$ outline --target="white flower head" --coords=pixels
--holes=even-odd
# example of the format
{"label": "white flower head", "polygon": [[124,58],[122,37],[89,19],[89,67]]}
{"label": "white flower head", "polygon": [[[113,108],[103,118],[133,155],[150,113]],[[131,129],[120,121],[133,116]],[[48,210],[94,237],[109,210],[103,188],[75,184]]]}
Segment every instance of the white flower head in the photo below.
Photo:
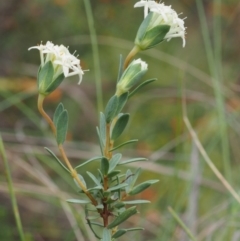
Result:
{"label": "white flower head", "polygon": [[52,42],[48,41],[46,45],[40,44],[39,46],[35,46],[28,49],[30,50],[33,49],[37,49],[40,51],[41,67],[42,67],[49,61],[51,61],[53,65],[54,69],[54,79],[58,76],[63,73],[65,77],[67,77],[75,75],[79,75],[79,80],[78,84],[80,84],[82,80],[82,77],[84,73],[80,65],[80,61],[76,56],[72,55],[66,47],[62,45],[54,45]]}
{"label": "white flower head", "polygon": [[150,28],[149,29],[159,25],[169,25],[170,27],[169,31],[167,33],[164,38],[168,41],[175,37],[181,37],[183,42],[183,48],[185,45],[185,32],[184,19],[180,19],[175,11],[169,6],[164,5],[164,3],[158,3],[154,1],[142,0],[141,1],[136,3],[133,7],[144,7],[144,17],[146,18],[147,14],[148,16],[149,11],[153,13],[153,17],[149,23]]}

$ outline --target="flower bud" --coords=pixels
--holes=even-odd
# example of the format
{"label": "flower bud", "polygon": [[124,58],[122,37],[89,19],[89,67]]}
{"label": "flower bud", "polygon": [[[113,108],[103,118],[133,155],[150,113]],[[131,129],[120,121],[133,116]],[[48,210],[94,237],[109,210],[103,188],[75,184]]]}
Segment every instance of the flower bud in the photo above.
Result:
{"label": "flower bud", "polygon": [[117,85],[117,89],[116,94],[118,96],[122,95],[124,93],[128,92],[133,86],[137,84],[142,77],[147,71],[148,67],[147,63],[141,60],[142,59],[136,59],[138,60],[133,60],[131,63],[123,73]]}
{"label": "flower bud", "polygon": [[70,54],[68,49],[64,45],[59,46],[52,43],[48,41],[45,45],[35,46],[28,49],[39,49],[40,53],[41,64],[38,73],[38,89],[40,94],[47,96],[52,92],[60,85],[64,78],[75,75],[79,75],[79,84],[81,83],[83,72],[80,66],[80,60],[75,57],[74,55]]}
{"label": "flower bud", "polygon": [[[184,20],[179,18],[176,12],[170,6],[166,6],[162,3],[157,3],[153,1],[141,1],[136,3],[134,7],[145,7],[145,18],[139,28],[135,41],[135,45],[141,50],[145,50],[153,47],[165,40],[169,41],[172,38],[177,37],[181,37],[183,41],[183,48],[185,45],[185,33]],[[148,7],[150,11],[148,14]]]}

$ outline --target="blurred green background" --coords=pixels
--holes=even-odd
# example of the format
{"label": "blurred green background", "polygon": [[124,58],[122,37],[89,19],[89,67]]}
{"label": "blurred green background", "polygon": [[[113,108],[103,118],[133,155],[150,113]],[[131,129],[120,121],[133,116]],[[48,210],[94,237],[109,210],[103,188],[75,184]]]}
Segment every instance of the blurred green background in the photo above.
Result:
{"label": "blurred green background", "polygon": [[[187,235],[168,211],[168,205],[174,209],[198,240],[240,241],[240,207],[206,163],[193,141],[183,121],[182,101],[184,92],[186,97],[187,115],[203,146],[214,164],[238,193],[239,188],[240,128],[239,116],[240,102],[240,27],[240,4],[238,0],[223,1],[215,0],[187,0],[173,1],[167,0],[164,4],[171,5],[182,18],[187,17],[184,24],[187,28],[186,47],[182,49],[182,42],[180,38],[165,42],[153,49],[143,52],[138,55],[150,65],[146,78],[157,78],[158,80],[140,91],[129,102],[124,111],[131,113],[131,120],[125,133],[120,141],[137,138],[139,143],[122,148],[125,157],[143,156],[150,160],[146,163],[140,163],[143,169],[141,180],[158,178],[160,182],[140,195],[140,198],[152,200],[152,205],[139,205],[139,213],[126,225],[143,226],[145,230],[139,233],[132,233],[119,240],[184,241],[188,240]],[[65,199],[76,196],[76,190],[71,180],[46,153],[43,146],[47,146],[58,154],[55,143],[47,125],[37,111],[36,75],[40,61],[38,51],[34,50],[28,52],[28,48],[49,40],[56,44],[68,46],[71,53],[76,50],[79,55],[82,68],[86,70],[81,86],[77,85],[77,78],[69,78],[53,93],[46,99],[45,107],[50,116],[60,100],[69,112],[70,120],[68,138],[65,148],[73,164],[76,165],[99,153],[95,128],[98,122],[98,99],[96,93],[96,76],[88,20],[84,0],[2,0],[0,5],[0,129],[11,170],[24,230],[28,241],[54,241],[95,240],[86,225],[81,207],[66,204]],[[132,48],[136,32],[143,18],[143,8],[134,9],[135,0],[91,0],[95,29],[97,34],[103,103],[114,93],[120,53],[125,57]],[[19,240],[11,205],[3,163],[1,158],[0,168],[0,240],[6,241]],[[97,165],[89,165],[88,168],[95,170]],[[82,170],[83,177],[86,170]]]}

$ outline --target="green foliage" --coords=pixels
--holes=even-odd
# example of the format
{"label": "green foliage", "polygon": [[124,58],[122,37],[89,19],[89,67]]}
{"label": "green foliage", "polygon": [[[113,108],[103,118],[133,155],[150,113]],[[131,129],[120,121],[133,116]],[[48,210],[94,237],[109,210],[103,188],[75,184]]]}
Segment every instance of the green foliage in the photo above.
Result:
{"label": "green foliage", "polygon": [[133,140],[127,141],[123,143],[122,143],[119,145],[111,149],[110,151],[113,151],[119,149],[119,148],[124,146],[125,145],[137,142],[138,140],[139,139],[135,139]]}
{"label": "green foliage", "polygon": [[103,232],[102,241],[111,241],[112,240],[111,237],[111,231],[109,229],[105,228],[104,227]]}
{"label": "green foliage", "polygon": [[109,123],[111,122],[116,115],[117,110],[118,106],[118,98],[115,94],[114,96],[112,96],[106,106],[105,110],[106,122]]}
{"label": "green foliage", "polygon": [[130,98],[131,97],[138,91],[143,87],[146,86],[146,85],[151,83],[157,80],[156,78],[152,78],[154,79],[150,79],[145,81],[139,85],[132,91],[130,93],[128,97]]}
{"label": "green foliage", "polygon": [[135,195],[142,192],[143,191],[153,184],[159,181],[160,180],[149,180],[147,181],[142,183],[133,188],[127,193],[130,195]]}
{"label": "green foliage", "polygon": [[37,76],[38,82],[38,86],[40,93],[44,94],[46,91],[46,90],[51,83],[53,78],[54,72],[54,70],[53,65],[51,61],[48,61],[44,66],[39,68],[38,77]]}
{"label": "green foliage", "polygon": [[124,211],[118,216],[116,218],[113,222],[108,225],[108,229],[111,229],[117,226],[125,221],[133,215],[137,213],[137,211],[136,206],[132,206],[134,207],[131,207]]}
{"label": "green foliage", "polygon": [[49,148],[45,147],[45,148],[54,158],[57,162],[59,165],[60,163],[60,165],[63,169],[69,173],[71,172],[68,170],[68,169],[57,157]]}
{"label": "green foliage", "polygon": [[106,176],[108,174],[109,166],[109,162],[107,158],[103,157],[101,160],[101,171],[103,176]]}
{"label": "green foliage", "polygon": [[111,137],[112,140],[116,140],[122,133],[126,127],[127,124],[129,120],[129,114],[122,114],[117,120],[116,124],[114,125]]}

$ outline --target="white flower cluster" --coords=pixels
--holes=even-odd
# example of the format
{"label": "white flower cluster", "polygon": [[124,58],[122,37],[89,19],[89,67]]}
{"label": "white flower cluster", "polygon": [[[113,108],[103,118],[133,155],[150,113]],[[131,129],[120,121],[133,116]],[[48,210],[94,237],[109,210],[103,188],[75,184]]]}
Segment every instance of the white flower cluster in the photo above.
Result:
{"label": "white flower cluster", "polygon": [[34,49],[38,49],[40,52],[41,64],[42,68],[49,60],[53,63],[54,69],[54,78],[63,73],[65,77],[67,77],[75,75],[79,75],[79,80],[78,84],[80,84],[82,80],[82,77],[84,73],[80,65],[80,61],[76,56],[72,55],[66,47],[62,45],[55,45],[51,42],[49,41],[45,44],[47,45],[40,44],[39,46],[35,46],[28,49],[29,50]]}
{"label": "white flower cluster", "polygon": [[155,13],[156,13],[160,16],[157,19],[157,23],[155,24],[162,25],[167,25],[171,26],[169,31],[164,38],[168,41],[175,37],[181,37],[183,41],[183,48],[185,45],[185,34],[184,19],[180,19],[175,11],[170,7],[172,6],[165,6],[164,3],[158,3],[154,1],[142,0],[133,5],[135,6],[133,7],[144,7],[144,17],[146,17],[147,16],[149,11]]}

